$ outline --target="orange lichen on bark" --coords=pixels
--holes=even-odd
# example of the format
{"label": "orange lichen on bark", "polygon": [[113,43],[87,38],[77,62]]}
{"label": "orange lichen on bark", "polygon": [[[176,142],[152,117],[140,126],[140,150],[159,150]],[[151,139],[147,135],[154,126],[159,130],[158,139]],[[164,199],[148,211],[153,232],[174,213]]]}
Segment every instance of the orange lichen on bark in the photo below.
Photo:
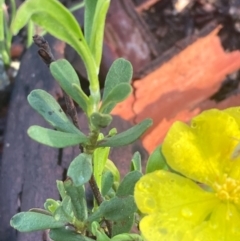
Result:
{"label": "orange lichen on bark", "polygon": [[[240,51],[225,52],[221,45],[220,38],[216,35],[221,27],[218,27],[205,37],[200,38],[177,55],[141,80],[133,82],[135,90],[134,95],[130,96],[127,100],[120,104],[113,110],[113,114],[119,115],[125,119],[137,123],[147,117],[153,119],[154,124],[142,138],[143,143],[146,149],[150,152],[161,143],[167,131],[172,123],[176,120],[189,121],[193,116],[206,109],[213,108],[221,108],[221,106],[213,101],[206,100],[218,90],[226,76],[240,68]],[[235,97],[233,103],[228,101],[228,107],[238,103]]]}

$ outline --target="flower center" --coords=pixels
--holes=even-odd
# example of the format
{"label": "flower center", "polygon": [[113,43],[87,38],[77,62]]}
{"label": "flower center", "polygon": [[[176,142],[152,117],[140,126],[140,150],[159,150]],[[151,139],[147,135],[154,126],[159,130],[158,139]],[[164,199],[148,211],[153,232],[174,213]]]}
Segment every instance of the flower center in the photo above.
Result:
{"label": "flower center", "polygon": [[240,181],[239,181],[227,176],[228,175],[224,174],[223,179],[224,180],[220,183],[222,184],[216,183],[214,185],[214,187],[213,187],[216,192],[216,195],[220,200],[225,201],[229,201],[234,203],[235,204],[239,204],[240,202]]}

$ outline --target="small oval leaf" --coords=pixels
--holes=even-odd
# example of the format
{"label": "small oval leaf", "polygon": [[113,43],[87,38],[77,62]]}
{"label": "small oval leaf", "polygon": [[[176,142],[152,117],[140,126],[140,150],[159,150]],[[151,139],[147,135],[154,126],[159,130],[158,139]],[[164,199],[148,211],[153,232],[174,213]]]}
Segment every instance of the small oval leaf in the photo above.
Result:
{"label": "small oval leaf", "polygon": [[27,132],[30,137],[34,140],[40,143],[51,147],[60,148],[77,145],[78,144],[86,143],[89,139],[83,134],[79,134],[67,133],[53,130],[46,128],[45,128],[38,126],[31,126],[28,130]]}
{"label": "small oval leaf", "polygon": [[136,205],[134,201],[134,197],[132,196],[129,196],[125,197],[115,197],[106,202],[106,200],[102,202],[97,211],[94,212],[88,219],[89,223],[103,217],[108,220],[116,221],[125,219],[127,217],[133,214],[137,209]]}
{"label": "small oval leaf", "polygon": [[120,59],[115,60],[111,66],[106,77],[105,85],[104,88],[103,101],[105,101],[112,90],[114,88],[121,83],[130,83],[130,82],[132,78],[132,72],[133,74],[132,66],[130,62],[122,58],[118,58]]}
{"label": "small oval leaf", "polygon": [[85,93],[83,97],[82,95],[83,91],[78,92],[80,88],[81,90],[80,82],[78,76],[76,72],[72,66],[68,61],[64,59],[60,59],[60,60],[55,61],[50,64],[50,69],[51,73],[65,92],[82,108],[85,113],[87,112],[87,106],[88,98],[86,94]]}
{"label": "small oval leaf", "polygon": [[78,221],[82,222],[86,219],[88,215],[87,208],[85,190],[84,185],[76,187],[73,183],[72,180],[69,179],[64,182],[64,185],[67,195],[69,195],[71,199],[72,205],[74,210],[74,214]]}
{"label": "small oval leaf", "polygon": [[90,117],[91,122],[95,127],[100,128],[104,128],[108,126],[112,121],[112,116],[108,114],[103,114],[96,112],[94,112]]}
{"label": "small oval leaf", "polygon": [[14,228],[21,232],[29,232],[41,230],[64,227],[65,223],[63,222],[57,221],[51,216],[35,212],[22,212],[13,216],[10,222],[10,225]]}
{"label": "small oval leaf", "polygon": [[135,152],[131,161],[131,166],[130,170],[132,171],[136,170],[140,172],[142,172],[142,168],[141,157],[140,153],[138,152],[139,151]]}
{"label": "small oval leaf", "polygon": [[53,199],[47,199],[44,204],[44,208],[51,213],[54,213],[56,210],[60,205],[60,201],[57,201]]}
{"label": "small oval leaf", "polygon": [[71,178],[75,186],[80,186],[84,184],[89,181],[92,174],[92,156],[84,153],[82,153],[76,157],[71,163],[69,167],[67,172],[67,176]]}
{"label": "small oval leaf", "polygon": [[36,110],[45,120],[55,128],[62,131],[72,133],[78,133],[80,132],[73,124],[68,118],[60,106],[54,98],[54,97],[49,94],[46,91],[39,89],[35,90],[33,90],[28,96],[28,101],[32,108]]}
{"label": "small oval leaf", "polygon": [[58,191],[62,199],[64,199],[64,198],[66,195],[66,191],[64,187],[63,181],[57,180],[56,179],[57,187]]}
{"label": "small oval leaf", "polygon": [[87,237],[80,235],[82,234],[77,233],[72,230],[71,230],[64,228],[60,228],[56,229],[51,229],[49,235],[52,240],[57,241],[94,241],[94,240]]}
{"label": "small oval leaf", "polygon": [[51,63],[50,68],[50,70],[52,74],[60,84],[61,86],[64,90],[69,88],[72,84],[76,84],[79,86],[80,86],[80,82],[78,76],[76,72],[70,63],[65,59],[60,59]]}
{"label": "small oval leaf", "polygon": [[74,88],[74,94],[75,92],[77,96],[78,94],[78,98],[75,100],[77,104],[81,107],[86,114],[88,113],[88,105],[90,102],[90,98],[86,95],[82,89],[82,88],[75,84],[72,84],[73,90]]}
{"label": "small oval leaf", "polygon": [[105,100],[104,100],[100,109],[100,112],[105,113],[105,114],[110,113],[113,108],[114,108],[116,104],[124,100],[131,94],[132,90],[132,88],[130,84],[128,83],[121,83],[119,84],[111,90]]}
{"label": "small oval leaf", "polygon": [[73,224],[74,220],[75,217],[74,217],[72,204],[71,199],[68,195],[66,195],[59,206],[54,212],[53,215],[55,219],[55,220]]}
{"label": "small oval leaf", "polygon": [[[103,171],[107,161],[109,154],[110,148],[108,147],[104,147],[106,148],[98,148],[94,150],[93,157],[93,164],[94,168],[93,173],[97,184],[100,190],[101,188],[101,184]],[[102,139],[104,137],[103,134],[99,134],[99,135],[98,139]]]}
{"label": "small oval leaf", "polygon": [[120,181],[120,173],[117,167],[116,166],[111,160],[107,159],[107,161],[105,165],[105,171],[109,171],[113,174],[114,180],[114,182],[119,183]]}
{"label": "small oval leaf", "polygon": [[[124,231],[128,229],[124,229],[120,228],[118,234],[119,232],[118,236],[116,233],[115,235],[117,236],[112,235],[115,237],[111,238],[111,241],[144,241],[144,239],[141,235],[133,233],[127,233],[130,231]],[[112,233],[114,234],[114,228],[113,226],[113,231]],[[132,223],[134,220],[133,218]],[[129,220],[126,221],[129,222]],[[130,217],[129,218],[130,220]]]}
{"label": "small oval leaf", "polygon": [[103,228],[100,227],[99,223],[95,222],[91,223],[90,229],[93,235],[96,236],[96,240],[99,241],[111,241],[109,237],[106,234]]}
{"label": "small oval leaf", "polygon": [[149,173],[158,170],[169,170],[168,166],[166,162],[165,158],[162,153],[161,148],[162,148],[161,145],[157,147],[149,157],[147,162],[146,169],[146,173]]}
{"label": "small oval leaf", "polygon": [[112,137],[108,138],[98,141],[97,146],[101,147],[105,147],[107,146],[111,147],[115,147],[127,145],[133,142],[139,138],[152,124],[152,120],[150,119],[145,119],[145,120],[129,129],[123,132]]}
{"label": "small oval leaf", "polygon": [[28,211],[31,212],[35,212],[40,213],[46,215],[52,216],[51,212],[48,211],[44,209],[38,208],[32,208]]}
{"label": "small oval leaf", "polygon": [[103,173],[102,178],[101,192],[103,196],[106,196],[109,191],[113,185],[114,179],[114,177],[112,173],[113,172],[107,171]]}
{"label": "small oval leaf", "polygon": [[132,171],[125,176],[123,180],[120,184],[118,190],[117,188],[116,196],[120,197],[123,196],[133,195],[134,191],[134,188],[137,181],[142,177],[142,173],[141,173],[138,171]]}
{"label": "small oval leaf", "polygon": [[[115,221],[113,224],[112,230],[112,234],[113,238],[110,240],[121,241],[134,241],[135,239],[131,239],[131,238],[130,234],[127,234],[131,229],[134,223],[134,214],[132,214],[122,219],[124,220]],[[116,235],[120,235],[118,237],[114,236]],[[139,241],[138,240],[138,239],[135,240]],[[124,239],[125,238],[127,239]]]}

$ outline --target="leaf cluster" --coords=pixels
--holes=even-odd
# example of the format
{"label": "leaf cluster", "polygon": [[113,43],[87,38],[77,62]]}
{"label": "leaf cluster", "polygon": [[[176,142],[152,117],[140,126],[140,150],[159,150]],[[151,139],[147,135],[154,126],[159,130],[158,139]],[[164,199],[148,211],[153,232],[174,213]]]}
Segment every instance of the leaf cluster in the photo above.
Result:
{"label": "leaf cluster", "polygon": [[[105,136],[101,133],[101,129],[109,126],[112,120],[111,112],[116,105],[127,98],[132,92],[131,82],[132,76],[132,67],[130,62],[121,58],[114,61],[108,72],[105,82],[102,98],[100,93],[98,76],[102,53],[102,45],[106,14],[111,0],[84,0],[85,10],[84,35],[76,20],[70,12],[58,0],[26,0],[20,7],[17,12],[11,28],[15,34],[31,20],[42,27],[51,34],[72,46],[82,58],[88,75],[90,95],[86,96],[81,87],[81,81],[70,63],[64,59],[56,60],[50,64],[49,69],[52,75],[64,91],[86,115],[88,121],[89,133],[83,133],[80,128],[68,117],[55,99],[45,91],[40,89],[34,90],[28,95],[28,102],[53,128],[45,128],[35,125],[28,128],[28,135],[34,140],[50,147],[61,148],[76,145],[81,146],[83,150],[71,163],[67,172],[67,179],[63,181],[57,181],[57,187],[62,200],[47,199],[44,205],[44,209],[34,209],[16,214],[11,220],[11,226],[22,232],[28,232],[46,229],[50,229],[50,237],[56,241],[84,241],[97,240],[101,241],[136,240],[143,240],[138,234],[129,233],[133,226],[137,223],[138,215],[133,196],[135,183],[139,180],[142,175],[141,158],[139,153],[135,153],[132,160],[130,172],[120,182],[120,173],[108,156],[111,147],[117,147],[127,145],[138,139],[152,123],[149,118],[121,133],[114,128]],[[85,185],[89,182],[95,198],[93,208],[88,207],[86,200]],[[149,164],[149,171],[154,164]]]}

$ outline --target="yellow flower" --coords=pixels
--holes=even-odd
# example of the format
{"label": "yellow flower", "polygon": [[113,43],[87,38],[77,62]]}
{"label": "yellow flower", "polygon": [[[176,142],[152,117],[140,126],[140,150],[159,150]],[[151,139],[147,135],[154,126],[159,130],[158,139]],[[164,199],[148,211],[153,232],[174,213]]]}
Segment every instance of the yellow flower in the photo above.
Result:
{"label": "yellow flower", "polygon": [[147,214],[140,222],[140,229],[147,241],[240,241],[240,158],[237,152],[239,148],[238,144],[240,140],[240,108],[230,108],[223,111],[213,109],[202,113],[193,119],[190,126],[180,122],[174,123],[167,135],[162,146],[163,153],[170,167],[180,174],[176,174],[161,170],[150,173],[142,177],[136,185],[135,190],[135,198],[137,206],[142,213]]}

